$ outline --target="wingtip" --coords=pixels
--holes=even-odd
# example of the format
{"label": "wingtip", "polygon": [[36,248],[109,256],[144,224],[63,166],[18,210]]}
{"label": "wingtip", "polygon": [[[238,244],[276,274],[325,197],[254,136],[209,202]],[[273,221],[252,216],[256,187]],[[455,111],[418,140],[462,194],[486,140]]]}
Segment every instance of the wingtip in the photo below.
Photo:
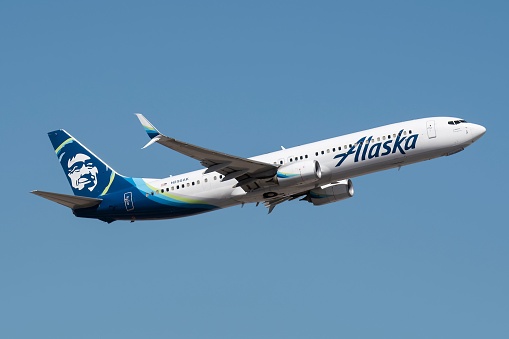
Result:
{"label": "wingtip", "polygon": [[134,116],[135,114],[137,118],[141,121],[143,119],[147,120],[146,119],[143,114],[139,113],[134,113]]}
{"label": "wingtip", "polygon": [[140,113],[135,113],[135,114],[144,128],[150,139],[152,139],[160,135],[160,132],[155,128],[153,124],[152,124]]}

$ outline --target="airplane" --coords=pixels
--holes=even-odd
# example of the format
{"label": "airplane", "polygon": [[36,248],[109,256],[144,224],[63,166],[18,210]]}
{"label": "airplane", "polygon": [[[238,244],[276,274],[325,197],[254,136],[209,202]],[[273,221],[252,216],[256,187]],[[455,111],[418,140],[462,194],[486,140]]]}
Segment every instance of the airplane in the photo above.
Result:
{"label": "airplane", "polygon": [[275,206],[287,201],[298,199],[320,206],[350,198],[355,194],[351,178],[379,171],[395,168],[460,152],[483,136],[486,130],[483,126],[452,117],[432,117],[401,122],[289,148],[249,158],[240,157],[212,150],[174,139],[161,133],[141,114],[136,115],[151,140],[142,148],[158,143],[199,161],[204,169],[160,179],[138,178],[122,176],[63,129],[47,133],[74,194],[70,195],[36,190],[32,193],[70,208],[76,217],[97,219],[109,223],[118,220],[152,220],[184,217],[248,203],[263,203],[271,214]]}

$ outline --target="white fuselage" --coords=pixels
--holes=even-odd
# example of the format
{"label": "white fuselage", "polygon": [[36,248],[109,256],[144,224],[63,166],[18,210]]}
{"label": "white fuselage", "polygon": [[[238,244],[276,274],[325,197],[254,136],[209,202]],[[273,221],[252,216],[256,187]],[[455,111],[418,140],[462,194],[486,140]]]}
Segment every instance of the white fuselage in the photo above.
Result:
{"label": "white fuselage", "polygon": [[161,189],[184,198],[205,201],[222,208],[244,203],[264,201],[264,193],[274,192],[281,196],[296,194],[338,181],[392,168],[396,168],[418,162],[456,153],[473,143],[485,133],[484,127],[451,117],[431,117],[392,124],[273,152],[253,157],[249,159],[281,166],[300,161],[315,160],[319,162],[322,172],[321,179],[310,184],[284,187],[278,185],[247,192],[240,187],[233,188],[235,180],[221,181],[222,175],[216,172],[204,174],[205,170],[199,170],[158,180],[150,180],[150,186],[155,188],[155,194]]}

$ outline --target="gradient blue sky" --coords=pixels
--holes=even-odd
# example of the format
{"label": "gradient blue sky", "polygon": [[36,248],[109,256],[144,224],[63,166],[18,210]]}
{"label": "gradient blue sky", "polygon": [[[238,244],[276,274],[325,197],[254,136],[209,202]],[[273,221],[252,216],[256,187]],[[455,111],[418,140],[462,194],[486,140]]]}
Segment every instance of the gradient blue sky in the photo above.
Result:
{"label": "gradient blue sky", "polygon": [[[509,4],[505,1],[256,1],[116,2],[92,1],[3,1],[0,5],[0,109],[4,127],[1,133],[2,220],[0,228],[0,338],[507,338],[509,331],[509,248],[506,147],[509,99]],[[250,205],[178,220],[111,224],[75,218],[68,209],[27,193],[34,189],[72,193],[45,133],[63,127],[119,172],[129,176],[161,177],[201,168],[197,162],[157,145],[141,151],[148,139],[133,113],[142,111],[162,132],[192,143],[245,157],[398,121],[437,115],[457,116],[487,126],[487,134],[466,151],[453,156],[355,179],[356,197],[344,202],[318,207],[302,202],[280,204],[270,216],[263,207]]]}

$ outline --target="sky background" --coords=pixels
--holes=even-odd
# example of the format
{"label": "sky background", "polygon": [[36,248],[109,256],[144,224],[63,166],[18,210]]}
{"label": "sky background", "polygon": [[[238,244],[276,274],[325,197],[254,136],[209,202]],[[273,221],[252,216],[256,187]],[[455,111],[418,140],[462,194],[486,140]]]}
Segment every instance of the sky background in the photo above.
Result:
{"label": "sky background", "polygon": [[[142,1],[2,1],[0,5],[0,90],[2,181],[0,236],[0,338],[498,338],[507,338],[509,331],[509,254],[507,156],[506,144],[509,100],[509,5],[507,1]],[[399,121],[438,115],[456,116],[486,126],[487,134],[464,152],[444,158],[354,179],[355,197],[346,201],[319,207],[295,200],[278,206],[270,216],[262,206],[245,205],[188,218],[161,221],[107,224],[99,221],[75,218],[67,208],[28,193],[34,189],[72,194],[46,133],[63,127],[123,175],[142,177],[163,177],[201,168],[198,162],[158,145],[141,150],[148,140],[134,113],[141,112],[162,132],[182,140],[235,155],[247,157]]]}

